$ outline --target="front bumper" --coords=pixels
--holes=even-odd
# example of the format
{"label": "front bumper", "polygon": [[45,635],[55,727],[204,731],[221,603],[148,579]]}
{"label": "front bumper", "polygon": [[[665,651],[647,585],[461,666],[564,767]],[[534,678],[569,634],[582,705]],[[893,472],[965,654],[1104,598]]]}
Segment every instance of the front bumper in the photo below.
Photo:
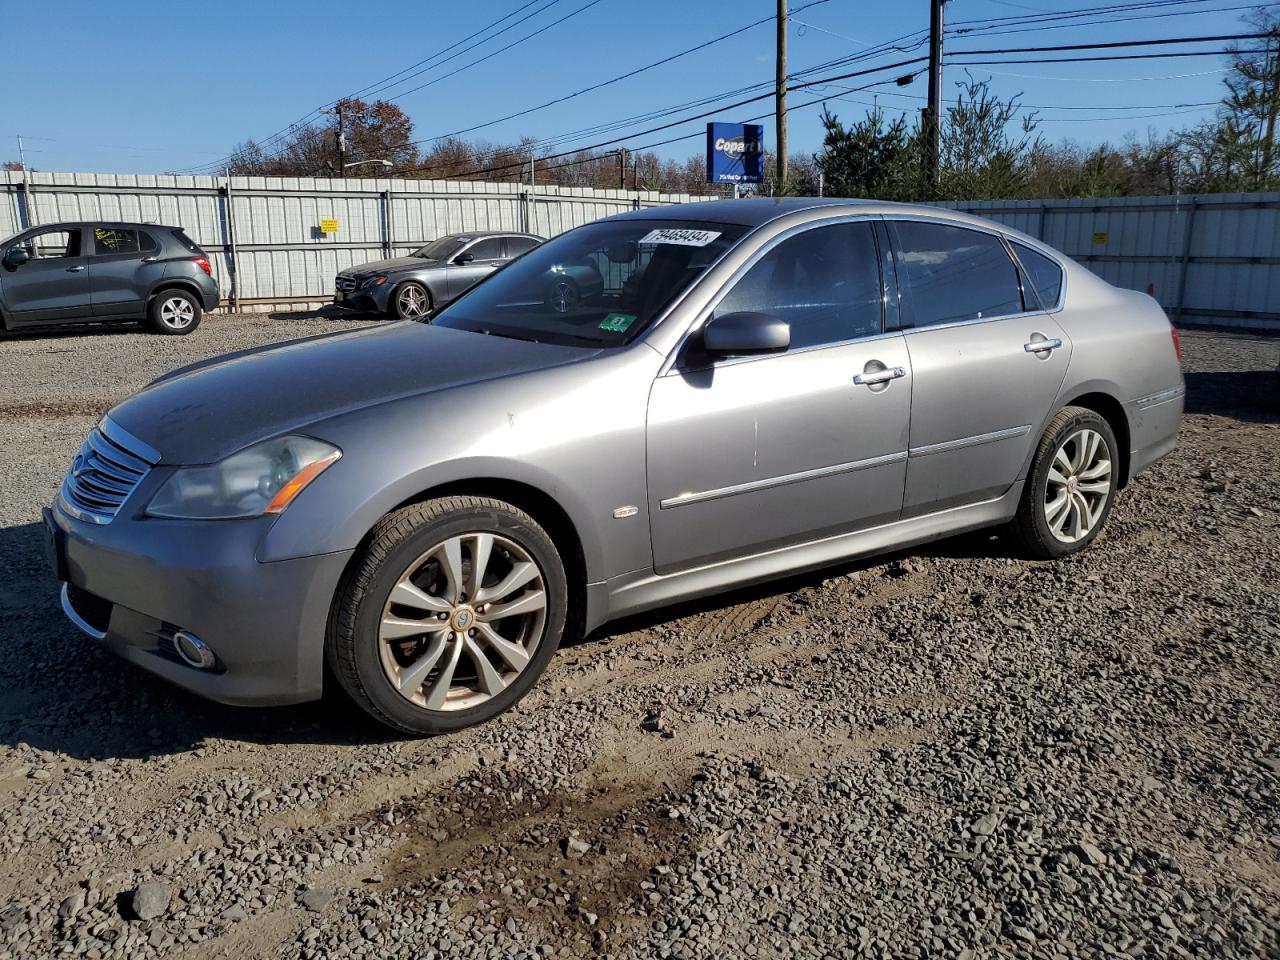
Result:
{"label": "front bumper", "polygon": [[[256,549],[272,520],[193,522],[119,517],[110,524],[94,525],[75,520],[57,508],[45,510],[55,568],[64,580],[64,609],[74,624],[127,660],[200,696],[228,704],[263,705],[294,703],[318,698],[322,692],[324,638],[330,607],[351,551],[266,563],[255,560]],[[195,633],[211,648],[217,660],[211,669],[199,669],[182,662],[171,642],[177,629]]]}
{"label": "front bumper", "polygon": [[389,308],[389,298],[392,285],[389,281],[381,286],[359,287],[350,291],[335,290],[333,305],[363,313],[386,313]]}

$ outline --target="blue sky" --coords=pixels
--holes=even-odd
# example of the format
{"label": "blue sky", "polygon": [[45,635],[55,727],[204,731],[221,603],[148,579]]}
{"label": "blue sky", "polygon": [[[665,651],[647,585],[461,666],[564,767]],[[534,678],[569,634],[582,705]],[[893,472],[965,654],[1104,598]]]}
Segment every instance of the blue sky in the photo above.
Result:
{"label": "blue sky", "polygon": [[[29,164],[44,171],[159,172],[215,162],[243,137],[266,138],[310,110],[401,70],[515,10],[524,0],[445,2],[225,0],[219,4],[4,0],[0,14],[6,36],[0,66],[6,105],[0,113],[0,159],[17,159],[16,134],[23,134]],[[396,101],[415,121],[417,137],[429,137],[524,109],[677,52],[774,12],[774,0],[741,0],[733,4],[664,0],[600,0],[579,14],[481,65],[448,75],[458,67],[583,6],[587,0],[560,0],[537,17],[465,55],[384,93],[390,96],[431,79],[444,78]],[[1090,109],[1041,109],[1043,136],[1089,143],[1178,127],[1212,114],[1212,107],[1176,107],[1221,97],[1223,58],[1192,57],[1083,64],[1025,64],[970,68],[1004,95],[1022,92],[1026,104]],[[634,78],[471,135],[492,141],[553,136],[769,80],[773,77],[774,28],[771,22]],[[795,14],[789,39],[792,70],[850,54],[928,25],[927,0],[893,3],[829,0]],[[1191,0],[1173,9],[1206,13],[947,40],[950,50],[1243,32],[1241,0]],[[1099,6],[1106,0],[950,0],[948,22]],[[922,101],[875,91],[844,93],[834,86],[822,89],[833,112],[852,120],[871,102],[915,112]],[[791,114],[792,151],[814,151],[821,145],[819,109],[813,106]],[[680,159],[702,149],[696,138],[658,150]],[[765,102],[714,117],[735,122],[772,108]],[[637,145],[701,129],[699,122],[633,141]],[[923,76],[908,87],[886,91],[924,96]],[[948,97],[964,71],[954,66],[946,71]],[[793,105],[819,95],[808,91],[791,95]],[[915,56],[921,49],[871,62]],[[794,10],[810,0],[790,0]]]}

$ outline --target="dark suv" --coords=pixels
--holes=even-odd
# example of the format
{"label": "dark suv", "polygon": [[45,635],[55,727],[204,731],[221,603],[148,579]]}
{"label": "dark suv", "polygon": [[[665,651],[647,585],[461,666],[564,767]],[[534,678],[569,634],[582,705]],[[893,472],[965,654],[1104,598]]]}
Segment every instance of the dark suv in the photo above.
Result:
{"label": "dark suv", "polygon": [[218,306],[219,294],[207,255],[179,227],[117,222],[75,222],[34,226],[0,244],[0,326],[7,330],[79,322],[143,320],[154,333],[183,336],[196,328],[204,311]]}

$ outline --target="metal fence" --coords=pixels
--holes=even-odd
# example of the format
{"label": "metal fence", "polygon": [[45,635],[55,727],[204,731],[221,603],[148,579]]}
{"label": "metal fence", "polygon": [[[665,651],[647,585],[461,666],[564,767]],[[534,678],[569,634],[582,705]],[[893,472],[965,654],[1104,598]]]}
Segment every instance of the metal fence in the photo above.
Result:
{"label": "metal fence", "polygon": [[179,225],[209,254],[225,302],[241,309],[306,308],[331,299],[334,275],[341,269],[371,260],[407,254],[424,243],[447,233],[491,229],[527,231],[549,237],[589,221],[627,210],[709,198],[646,191],[600,190],[500,183],[412,180],[34,173],[0,172],[0,238],[34,225],[64,221],[118,220]]}
{"label": "metal fence", "polygon": [[1280,332],[1280,193],[1223,194],[1070,200],[966,201],[940,204],[994,220],[1035,236],[1077,260],[1113,284],[1152,293],[1178,324],[1241,327]]}

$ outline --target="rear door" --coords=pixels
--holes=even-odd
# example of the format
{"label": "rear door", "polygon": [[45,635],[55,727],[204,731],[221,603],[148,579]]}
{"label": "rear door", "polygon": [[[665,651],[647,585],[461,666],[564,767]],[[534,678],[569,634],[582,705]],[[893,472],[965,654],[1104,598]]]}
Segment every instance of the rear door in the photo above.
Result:
{"label": "rear door", "polygon": [[145,311],[145,298],[151,287],[163,277],[165,266],[159,262],[159,244],[149,231],[135,228],[98,225],[92,229],[91,287],[93,314],[98,317],[121,316],[142,316]]}
{"label": "rear door", "polygon": [[1065,332],[1041,307],[1028,283],[1024,292],[1017,266],[998,233],[938,221],[905,219],[890,221],[901,302],[901,316],[914,379],[910,439],[903,516],[916,515],[998,497],[1016,481],[1063,382],[1072,346]]}
{"label": "rear door", "polygon": [[87,317],[91,314],[90,278],[89,259],[85,255],[84,231],[78,227],[51,227],[29,233],[10,244],[3,253],[16,246],[26,247],[32,258],[20,266],[0,266],[0,281],[8,308],[16,324],[55,322]]}
{"label": "rear door", "polygon": [[457,254],[446,270],[447,285],[450,299],[455,298],[475,283],[504,263],[504,237],[483,237],[474,241]]}
{"label": "rear door", "polygon": [[909,362],[902,334],[883,332],[881,275],[872,225],[865,220],[814,226],[777,242],[731,285],[711,315],[757,310],[785,319],[791,327],[791,346],[784,354],[710,361],[698,352],[696,332],[671,371],[655,380],[650,397],[647,434],[647,463],[654,564],[659,573],[742,556],[894,520],[901,508],[911,403]]}

